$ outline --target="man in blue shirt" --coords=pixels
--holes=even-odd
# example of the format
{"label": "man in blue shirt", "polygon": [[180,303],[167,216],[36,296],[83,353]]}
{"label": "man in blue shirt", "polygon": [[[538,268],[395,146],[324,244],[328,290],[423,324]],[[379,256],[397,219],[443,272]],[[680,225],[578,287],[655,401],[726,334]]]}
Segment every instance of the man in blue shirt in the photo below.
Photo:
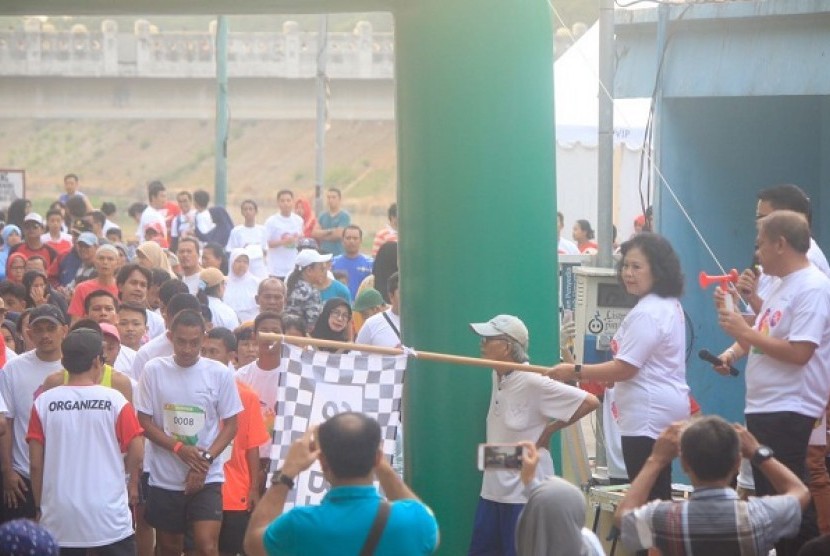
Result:
{"label": "man in blue shirt", "polygon": [[343,243],[344,253],[333,258],[332,265],[332,271],[345,271],[348,277],[348,287],[350,291],[352,300],[356,298],[358,289],[363,279],[372,273],[373,259],[360,253],[360,249],[363,233],[360,227],[355,225],[350,225],[345,227],[343,234]]}
{"label": "man in blue shirt", "polygon": [[[311,429],[291,446],[282,469],[274,473],[270,487],[253,511],[245,539],[245,552],[249,556],[301,555],[305,556],[359,554],[370,537],[370,530],[381,529],[374,552],[376,556],[395,555],[399,556],[431,554],[438,546],[438,526],[433,514],[402,481],[392,469],[380,448],[381,436],[380,426],[373,418],[355,412],[337,414],[316,429]],[[332,487],[319,506],[296,507],[282,515],[284,504],[297,476],[311,466],[318,458],[325,477]],[[373,484],[375,475],[388,498],[389,504],[384,501]]]}
{"label": "man in blue shirt", "polygon": [[312,231],[312,237],[316,239],[320,244],[320,248],[322,252],[330,253],[335,256],[342,254],[343,250],[342,238],[344,230],[350,223],[350,215],[346,211],[341,209],[341,204],[342,198],[340,189],[335,188],[329,188],[326,195],[329,208],[328,212],[319,215],[318,220],[319,227]]}

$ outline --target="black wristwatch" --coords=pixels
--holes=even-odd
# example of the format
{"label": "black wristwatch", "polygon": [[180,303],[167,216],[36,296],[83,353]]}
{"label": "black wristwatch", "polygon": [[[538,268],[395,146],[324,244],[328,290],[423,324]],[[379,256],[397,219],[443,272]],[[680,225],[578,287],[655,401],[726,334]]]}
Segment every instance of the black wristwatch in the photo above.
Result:
{"label": "black wristwatch", "polygon": [[576,380],[580,380],[581,378],[582,364],[575,364],[574,367],[574,373]]}
{"label": "black wristwatch", "polygon": [[205,450],[200,453],[201,458],[206,461],[210,464],[213,464],[215,459],[207,450]]}
{"label": "black wristwatch", "polygon": [[289,490],[293,489],[295,485],[294,479],[284,474],[283,474],[281,470],[276,470],[272,475],[271,486],[275,486],[281,484],[287,486]]}
{"label": "black wristwatch", "polygon": [[762,445],[757,448],[755,452],[752,456],[750,461],[754,466],[758,467],[765,461],[773,457],[774,453],[772,449],[767,446]]}

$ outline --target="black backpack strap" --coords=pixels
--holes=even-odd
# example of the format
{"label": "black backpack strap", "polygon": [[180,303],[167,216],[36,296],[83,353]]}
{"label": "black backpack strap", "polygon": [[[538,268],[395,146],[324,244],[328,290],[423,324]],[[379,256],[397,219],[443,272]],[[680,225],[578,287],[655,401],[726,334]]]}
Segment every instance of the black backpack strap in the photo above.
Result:
{"label": "black backpack strap", "polygon": [[402,338],[400,332],[386,312],[382,312],[382,314],[385,319],[394,332],[398,338],[402,341]]}
{"label": "black backpack strap", "polygon": [[379,542],[387,522],[391,508],[390,502],[382,500],[379,506],[367,538],[360,552],[360,556],[372,556]]}

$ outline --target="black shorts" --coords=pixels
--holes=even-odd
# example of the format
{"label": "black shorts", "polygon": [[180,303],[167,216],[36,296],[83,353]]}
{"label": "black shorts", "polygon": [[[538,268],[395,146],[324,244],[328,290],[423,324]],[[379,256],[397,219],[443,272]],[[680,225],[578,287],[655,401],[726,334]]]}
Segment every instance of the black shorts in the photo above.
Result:
{"label": "black shorts", "polygon": [[241,554],[243,551],[243,541],[250,517],[250,512],[243,510],[235,511],[223,511],[223,519],[218,544],[220,553]]}
{"label": "black shorts", "polygon": [[[223,511],[223,516],[218,543],[219,553],[243,554],[243,547],[244,537],[250,517],[250,512],[242,510],[234,511]],[[193,538],[192,528],[189,528],[184,538],[184,550],[186,553],[195,550]]]}
{"label": "black shorts", "polygon": [[2,510],[0,513],[0,522],[4,523],[16,519],[35,519],[36,515],[33,493],[30,479],[25,478],[21,475],[22,480],[26,486],[26,490],[24,494],[25,501],[18,501],[18,506],[15,508],[6,507],[5,500],[0,500],[0,507]]}
{"label": "black shorts", "polygon": [[[135,534],[115,543],[108,545],[96,547],[89,549],[98,556],[134,556],[136,553],[136,547]],[[89,553],[87,548],[64,548],[60,548],[60,556],[85,556]]]}
{"label": "black shorts", "polygon": [[164,532],[176,534],[184,534],[187,530],[189,525],[197,521],[221,521],[223,516],[222,505],[221,483],[208,483],[199,491],[190,495],[185,495],[183,491],[171,491],[150,485],[144,513],[145,520],[149,525]]}

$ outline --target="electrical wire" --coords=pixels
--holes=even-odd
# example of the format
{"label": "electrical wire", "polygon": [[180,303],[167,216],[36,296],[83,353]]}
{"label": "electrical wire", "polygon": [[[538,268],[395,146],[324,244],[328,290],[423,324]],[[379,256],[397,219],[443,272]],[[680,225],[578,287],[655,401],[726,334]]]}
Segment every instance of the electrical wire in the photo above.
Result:
{"label": "electrical wire", "polygon": [[[694,222],[686,209],[680,201],[673,188],[660,169],[654,162],[651,152],[651,144],[653,129],[654,102],[659,91],[660,78],[664,64],[665,54],[665,48],[661,58],[650,107],[648,123],[649,127],[647,141],[641,149],[641,156],[648,160],[648,167],[654,171],[660,185],[667,191],[691,227],[697,237],[720,271],[725,275],[726,271],[710,245]],[[550,9],[562,27],[566,29],[567,34],[571,40],[572,45],[576,43],[576,39],[554,5],[551,0],[547,0]],[[613,101],[613,97],[601,79],[596,75],[598,86],[601,92],[609,99]],[[588,63],[588,67],[593,70],[593,65],[581,51],[576,50]],[[686,9],[679,15],[678,20],[683,17],[691,6],[686,4]],[[625,114],[620,113],[621,117],[625,125],[632,125],[626,119]],[[670,43],[667,37],[666,47]],[[647,0],[638,0],[639,3]],[[667,4],[670,2],[657,2]]]}

